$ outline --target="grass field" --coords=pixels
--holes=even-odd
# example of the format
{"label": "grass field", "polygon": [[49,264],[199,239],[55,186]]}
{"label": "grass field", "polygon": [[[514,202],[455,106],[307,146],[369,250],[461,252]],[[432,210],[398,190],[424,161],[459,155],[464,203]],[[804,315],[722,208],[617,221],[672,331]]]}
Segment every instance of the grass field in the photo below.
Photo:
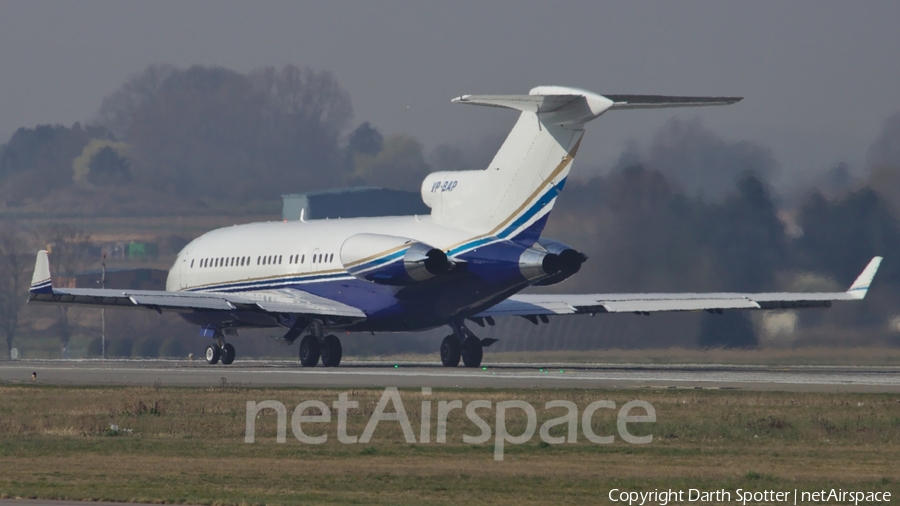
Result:
{"label": "grass field", "polygon": [[[32,385],[0,385],[0,496],[206,504],[288,504],[309,503],[354,504],[605,504],[610,488],[631,490],[676,489],[815,490],[834,489],[900,492],[900,395],[817,394],[695,390],[506,390],[435,390],[431,395],[431,443],[406,443],[398,422],[381,422],[368,444],[340,444],[336,439],[336,423],[303,426],[309,435],[328,434],[326,444],[306,445],[292,436],[289,412],[302,400],[321,400],[330,406],[338,397],[340,390],[250,389],[227,385],[211,389],[165,388],[75,388]],[[618,407],[636,398],[653,404],[658,421],[629,427],[637,435],[654,435],[651,444],[628,444],[619,437],[610,445],[587,442],[579,422],[577,443],[556,445],[543,443],[537,433],[526,444],[506,446],[504,461],[494,461],[494,439],[482,444],[464,444],[462,434],[477,435],[480,431],[459,408],[448,416],[447,443],[435,443],[437,402],[455,400],[526,401],[536,408],[539,422],[562,415],[564,410],[544,410],[547,400],[573,400],[581,408],[596,400],[613,400]],[[247,401],[279,400],[287,407],[287,442],[276,443],[276,415],[270,410],[258,414],[254,444],[244,444]],[[348,412],[348,434],[361,435],[383,391],[354,390],[347,393],[360,406]],[[419,390],[403,390],[399,393],[418,439],[423,396]],[[592,420],[595,434],[617,435],[615,411],[600,409]],[[514,409],[506,419],[510,434],[521,434],[525,425],[524,412]],[[487,409],[479,412],[492,429],[497,423]],[[565,435],[565,425],[551,430],[550,435]]]}

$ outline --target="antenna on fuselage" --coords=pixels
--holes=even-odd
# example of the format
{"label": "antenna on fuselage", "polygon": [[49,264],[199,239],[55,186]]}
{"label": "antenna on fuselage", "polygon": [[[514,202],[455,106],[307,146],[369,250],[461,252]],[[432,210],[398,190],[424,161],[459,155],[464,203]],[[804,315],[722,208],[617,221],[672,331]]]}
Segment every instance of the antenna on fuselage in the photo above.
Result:
{"label": "antenna on fuselage", "polygon": [[301,210],[300,217],[301,218],[299,218],[301,222],[305,222],[305,208],[302,208]]}

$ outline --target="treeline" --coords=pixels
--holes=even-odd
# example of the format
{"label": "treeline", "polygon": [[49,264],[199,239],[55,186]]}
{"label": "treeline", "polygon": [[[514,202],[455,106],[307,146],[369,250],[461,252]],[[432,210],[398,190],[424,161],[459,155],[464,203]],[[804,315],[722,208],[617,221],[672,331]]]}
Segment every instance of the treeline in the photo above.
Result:
{"label": "treeline", "polygon": [[65,209],[74,214],[150,214],[161,207],[199,213],[205,208],[233,208],[249,201],[270,201],[286,193],[362,184],[414,190],[430,169],[419,142],[410,136],[383,136],[367,122],[354,126],[351,99],[330,72],[288,66],[278,69],[269,67],[242,74],[225,68],[197,66],[181,69],[168,65],[154,65],[129,80],[104,100],[94,119],[88,125],[42,125],[35,128],[20,128],[0,149],[0,209],[42,211]]}

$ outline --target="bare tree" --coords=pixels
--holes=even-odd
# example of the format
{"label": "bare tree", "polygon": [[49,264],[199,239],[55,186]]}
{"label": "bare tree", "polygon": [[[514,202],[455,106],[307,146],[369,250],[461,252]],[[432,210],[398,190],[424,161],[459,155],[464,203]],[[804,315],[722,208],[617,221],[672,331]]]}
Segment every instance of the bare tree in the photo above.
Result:
{"label": "bare tree", "polygon": [[[58,283],[62,275],[74,278],[74,274],[90,263],[89,254],[91,245],[90,236],[83,231],[67,225],[54,225],[38,233],[42,243],[48,248],[51,271],[57,278],[53,283]],[[58,307],[59,318],[55,326],[61,342],[61,352],[63,357],[67,356],[69,343],[72,331],[69,320],[68,307],[63,305]]]}
{"label": "bare tree", "polygon": [[0,227],[0,325],[6,337],[7,356],[11,357],[11,352],[19,322],[18,315],[20,310],[27,299],[27,281],[29,261],[31,255],[25,235],[15,224],[3,223]]}

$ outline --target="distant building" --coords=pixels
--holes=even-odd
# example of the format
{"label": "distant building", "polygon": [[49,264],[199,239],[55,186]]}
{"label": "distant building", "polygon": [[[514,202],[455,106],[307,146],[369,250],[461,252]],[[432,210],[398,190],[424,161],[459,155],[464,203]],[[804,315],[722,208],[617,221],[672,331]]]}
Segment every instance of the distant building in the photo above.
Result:
{"label": "distant building", "polygon": [[292,221],[299,220],[302,212],[304,219],[329,219],[363,217],[418,215],[429,215],[431,210],[423,202],[419,192],[413,192],[371,187],[350,188],[325,190],[297,194],[283,195],[283,220]]}

